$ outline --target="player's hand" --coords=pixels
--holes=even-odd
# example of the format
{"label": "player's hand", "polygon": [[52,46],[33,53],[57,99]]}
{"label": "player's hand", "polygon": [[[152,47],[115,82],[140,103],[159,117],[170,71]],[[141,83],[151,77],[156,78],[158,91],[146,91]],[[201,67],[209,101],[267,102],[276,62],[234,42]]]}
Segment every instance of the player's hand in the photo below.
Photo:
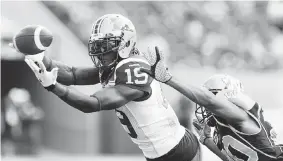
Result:
{"label": "player's hand", "polygon": [[200,138],[199,141],[203,144],[204,144],[204,140],[207,138],[211,138],[211,128],[205,123],[201,124],[203,123],[201,123],[196,119],[193,120],[193,125]]}
{"label": "player's hand", "polygon": [[167,67],[164,61],[164,56],[162,52],[161,53],[156,45],[155,47],[155,51],[152,51],[149,47],[147,52],[143,53],[145,58],[146,58],[150,65],[151,65],[151,69],[146,69],[142,68],[141,71],[146,73],[148,74],[158,81],[165,83],[169,81],[172,77],[171,73],[169,72]]}
{"label": "player's hand", "polygon": [[25,61],[32,70],[39,81],[43,86],[47,89],[53,85],[57,84],[56,83],[56,81],[58,74],[58,68],[53,68],[50,72],[46,70],[46,68],[42,61],[38,61],[37,64],[32,60],[28,58],[25,58]]}
{"label": "player's hand", "polygon": [[276,144],[277,142],[277,133],[273,127],[270,131],[270,137]]}
{"label": "player's hand", "polygon": [[[25,58],[27,58],[34,61],[34,62],[38,62],[43,60],[44,56],[44,52],[42,52],[37,54],[31,55],[27,55],[23,53],[25,56]],[[15,46],[13,43],[9,43],[9,45],[10,47],[18,52],[20,52]]]}

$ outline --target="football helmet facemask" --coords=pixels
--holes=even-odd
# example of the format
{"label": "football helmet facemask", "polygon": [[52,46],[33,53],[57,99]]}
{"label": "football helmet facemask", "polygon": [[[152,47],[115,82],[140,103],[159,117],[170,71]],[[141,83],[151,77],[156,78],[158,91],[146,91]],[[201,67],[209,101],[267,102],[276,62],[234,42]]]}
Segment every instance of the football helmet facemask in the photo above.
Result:
{"label": "football helmet facemask", "polygon": [[[203,86],[213,93],[215,95],[216,95],[221,91],[225,89],[234,89],[240,91],[244,91],[244,89],[242,83],[238,80],[228,75],[221,74],[217,74],[212,76],[204,83],[204,85]],[[201,122],[209,121],[209,119],[213,114],[209,111],[204,108],[204,107],[197,104],[196,105],[195,115],[199,122],[203,123]]]}
{"label": "football helmet facemask", "polygon": [[[130,20],[123,16],[118,14],[108,14],[101,17],[93,24],[92,28],[92,32],[89,40],[88,47],[89,54],[94,64],[100,71],[100,80],[102,84],[105,81],[101,78],[107,78],[110,74],[118,62],[121,60],[129,57],[136,44],[136,32],[135,28],[133,24]],[[106,54],[114,54],[111,62],[105,60]]]}

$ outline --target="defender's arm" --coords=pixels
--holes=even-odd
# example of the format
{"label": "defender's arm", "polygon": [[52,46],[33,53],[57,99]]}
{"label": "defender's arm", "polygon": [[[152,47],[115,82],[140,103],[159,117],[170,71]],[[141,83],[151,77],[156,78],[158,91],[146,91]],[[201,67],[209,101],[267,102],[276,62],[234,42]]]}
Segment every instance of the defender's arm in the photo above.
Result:
{"label": "defender's arm", "polygon": [[227,157],[221,151],[218,147],[214,142],[211,136],[211,127],[207,124],[208,122],[206,121],[205,123],[201,123],[196,119],[194,119],[193,122],[193,126],[194,126],[196,131],[199,135],[200,139],[199,138],[200,143],[202,143],[204,145],[211,151],[224,161],[229,161]]}
{"label": "defender's arm", "polygon": [[47,70],[49,71],[54,68],[57,67],[59,68],[57,80],[60,83],[66,85],[91,85],[99,83],[99,73],[97,68],[91,67],[81,67],[75,68],[77,67],[71,67],[62,63],[62,62],[57,61],[53,60],[46,56],[44,56],[43,61],[44,65],[45,65]]}
{"label": "defender's arm", "polygon": [[98,112],[96,111],[105,110],[110,110],[121,107],[123,105],[131,101],[139,98],[143,96],[144,92],[139,90],[128,87],[123,85],[119,85],[101,90],[90,96],[84,94],[70,87],[65,86],[59,83],[55,83],[55,88],[51,91],[56,95],[62,100],[71,106],[85,113]]}
{"label": "defender's arm", "polygon": [[205,139],[203,143],[207,148],[220,158],[224,161],[229,161],[228,157],[220,151],[220,150],[214,142],[212,138],[210,137],[209,137]]}
{"label": "defender's arm", "polygon": [[225,98],[217,97],[212,93],[206,89],[205,88],[201,88],[190,85],[184,85],[177,80],[174,77],[165,84],[167,84],[181,93],[190,99],[194,102],[202,106],[203,106],[216,115],[217,115],[227,120],[232,120],[237,122],[241,122],[245,120],[249,117],[247,113],[242,109],[230,102],[226,99]]}

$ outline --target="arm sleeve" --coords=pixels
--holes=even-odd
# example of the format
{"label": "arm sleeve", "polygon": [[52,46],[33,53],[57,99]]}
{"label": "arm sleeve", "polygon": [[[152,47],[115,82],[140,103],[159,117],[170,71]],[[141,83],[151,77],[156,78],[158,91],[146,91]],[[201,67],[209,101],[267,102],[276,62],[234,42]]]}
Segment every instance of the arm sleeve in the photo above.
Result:
{"label": "arm sleeve", "polygon": [[44,65],[45,65],[47,70],[49,71],[54,68],[57,67],[59,68],[57,80],[60,83],[64,85],[90,85],[99,83],[99,73],[97,68],[91,67],[75,67],[69,66],[59,61],[57,61],[53,60],[46,56],[45,56],[43,60]]}
{"label": "arm sleeve", "polygon": [[138,99],[134,100],[135,101],[141,101],[145,100],[151,96],[152,91],[151,86],[150,86],[153,80],[153,78],[149,76],[149,75],[139,70],[142,68],[150,69],[150,65],[144,60],[137,59],[131,60],[131,58],[128,58],[118,64],[115,70],[114,76],[115,84],[116,85],[124,85],[131,88],[139,90],[144,92],[144,96]]}
{"label": "arm sleeve", "polygon": [[87,113],[96,112],[101,110],[100,103],[99,99],[97,97],[93,96],[92,97],[84,94],[80,92],[73,88],[65,86],[59,83],[56,83],[54,89],[51,91],[56,95],[63,101],[69,105],[85,113]]}

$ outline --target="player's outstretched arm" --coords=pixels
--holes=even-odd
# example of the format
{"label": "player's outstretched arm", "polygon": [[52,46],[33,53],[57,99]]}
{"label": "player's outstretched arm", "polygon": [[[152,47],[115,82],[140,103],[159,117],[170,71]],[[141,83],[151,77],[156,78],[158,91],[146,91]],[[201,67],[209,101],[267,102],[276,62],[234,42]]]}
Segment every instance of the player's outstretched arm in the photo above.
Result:
{"label": "player's outstretched arm", "polygon": [[178,91],[187,97],[194,102],[204,107],[216,115],[228,120],[232,120],[238,122],[245,121],[249,117],[247,113],[242,109],[230,102],[226,98],[222,97],[218,97],[216,96],[211,92],[205,88],[203,87],[198,87],[188,84],[184,84],[180,83],[180,81],[173,77],[168,81],[165,83]]}
{"label": "player's outstretched arm", "polygon": [[91,85],[99,83],[99,73],[97,68],[93,67],[72,67],[65,64],[59,61],[53,60],[46,56],[44,56],[43,61],[44,65],[45,65],[47,70],[49,71],[52,69],[57,67],[59,69],[58,72],[58,76],[57,81],[62,84],[67,85]]}
{"label": "player's outstretched arm", "polygon": [[171,75],[166,66],[163,59],[164,57],[157,47],[155,47],[155,51],[149,49],[148,52],[143,53],[145,57],[151,65],[151,69],[142,69],[142,71],[147,73],[159,81],[165,83],[178,91],[187,97],[194,102],[204,107],[213,113],[227,120],[232,120],[236,123],[241,123],[249,118],[248,114],[242,109],[233,104],[234,103],[229,102],[227,98],[217,97],[211,92],[206,89],[201,87],[197,87],[189,84],[182,84],[181,82]]}
{"label": "player's outstretched arm", "polygon": [[128,86],[119,85],[101,90],[90,96],[84,94],[78,91],[73,88],[65,86],[57,82],[52,90],[52,92],[65,102],[71,106],[85,113],[98,112],[96,111],[106,110],[110,110],[118,108],[127,103],[138,98],[142,97],[144,93],[138,90],[127,87]]}
{"label": "player's outstretched arm", "polygon": [[131,101],[141,97],[145,94],[142,91],[128,87],[124,85],[116,85],[115,87],[107,88],[94,94],[90,96],[84,94],[72,88],[61,84],[56,81],[58,74],[58,68],[54,68],[50,71],[47,71],[45,66],[40,60],[37,66],[34,61],[27,58],[26,57],[25,61],[32,70],[39,81],[47,90],[51,91],[61,99],[68,104],[73,107],[83,112],[88,113],[94,112],[102,110],[109,110],[117,108]]}

